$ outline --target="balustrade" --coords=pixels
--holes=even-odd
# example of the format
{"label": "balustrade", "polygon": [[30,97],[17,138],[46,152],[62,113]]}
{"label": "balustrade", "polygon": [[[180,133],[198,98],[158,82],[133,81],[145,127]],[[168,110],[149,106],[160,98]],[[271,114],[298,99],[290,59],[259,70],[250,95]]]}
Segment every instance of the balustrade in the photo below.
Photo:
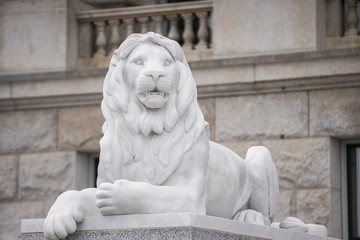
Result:
{"label": "balustrade", "polygon": [[360,0],[346,0],[342,1],[338,0],[337,1],[329,0],[326,3],[326,22],[325,20],[326,28],[326,33],[325,48],[339,48],[360,47],[360,34],[359,36],[360,28],[359,20],[360,18]]}
{"label": "balustrade", "polygon": [[358,0],[347,0],[348,11],[347,12],[347,16],[345,17],[346,23],[347,28],[345,32],[345,36],[356,36],[358,33],[358,29],[357,29],[359,17],[357,14],[357,8]]}
{"label": "balustrade", "polygon": [[[80,12],[76,15],[79,25],[79,41],[90,41],[88,42],[79,42],[79,57],[94,58],[110,56],[112,53],[128,35],[137,32],[144,33],[151,31],[164,35],[180,43],[185,52],[210,51],[210,19],[212,8],[212,1],[199,1],[197,2],[153,5],[103,10],[95,10]],[[94,26],[91,28],[85,27],[90,25]],[[94,38],[83,36],[95,36]],[[92,31],[92,33],[86,32],[83,31]]]}

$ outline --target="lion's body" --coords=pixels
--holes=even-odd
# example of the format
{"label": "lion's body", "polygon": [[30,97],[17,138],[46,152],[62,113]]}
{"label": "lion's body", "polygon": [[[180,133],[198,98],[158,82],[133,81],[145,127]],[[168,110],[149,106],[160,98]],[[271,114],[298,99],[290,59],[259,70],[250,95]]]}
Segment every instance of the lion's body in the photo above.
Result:
{"label": "lion's body", "polygon": [[[251,171],[259,171],[267,175],[269,170],[254,169],[231,150],[209,140],[208,128],[197,102],[196,86],[189,67],[181,50],[175,42],[162,38],[158,39],[155,35],[139,35],[134,40],[137,47],[133,50],[129,50],[129,46],[134,47],[131,40],[119,48],[117,63],[109,69],[104,85],[104,97],[102,108],[106,120],[103,139],[101,141],[101,151],[98,181],[98,186],[105,182],[112,183],[120,178],[136,182],[144,182],[158,186],[171,186],[178,185],[193,190],[196,206],[192,206],[195,211],[221,217],[232,218],[236,217],[239,212],[250,207],[251,203],[251,196],[255,196],[253,189],[257,181],[253,179]],[[169,95],[166,103],[154,107],[148,106],[149,102],[145,100],[141,92],[164,88]],[[264,167],[274,169],[270,154],[266,153],[252,161],[263,161]],[[156,63],[164,60],[163,54],[170,54],[175,61],[172,64],[173,68],[169,69]],[[271,220],[275,211],[272,203],[271,209],[261,209],[262,214]],[[138,40],[142,38],[148,38],[155,42],[160,41],[155,46]],[[155,81],[153,69],[157,69],[156,76],[164,76]],[[261,179],[266,178],[264,184],[269,185],[267,176],[256,176]],[[277,177],[275,169],[274,182],[275,186]],[[128,55],[121,55],[125,51]],[[141,65],[137,64],[141,58]],[[198,176],[204,179],[197,180]],[[142,50],[137,45],[143,46]],[[270,161],[264,159],[270,157]],[[153,77],[148,79],[149,74]]]}
{"label": "lion's body", "polygon": [[214,142],[210,142],[209,157],[209,171],[207,187],[207,214],[227,218],[233,218],[241,209],[245,209],[249,200],[251,192],[251,188],[248,177],[246,172],[245,161],[239,157],[236,153],[225,147]]}

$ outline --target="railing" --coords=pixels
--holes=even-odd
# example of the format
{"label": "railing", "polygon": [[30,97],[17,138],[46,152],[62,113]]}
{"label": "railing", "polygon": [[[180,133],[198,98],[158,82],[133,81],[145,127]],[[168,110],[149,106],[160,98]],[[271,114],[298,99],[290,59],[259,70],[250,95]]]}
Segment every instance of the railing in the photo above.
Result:
{"label": "railing", "polygon": [[198,59],[208,58],[211,54],[211,35],[210,18],[212,10],[212,1],[199,1],[195,2],[151,5],[136,7],[119,8],[115,9],[97,10],[85,11],[77,13],[78,29],[78,56],[81,58],[101,58],[112,55],[112,53],[129,34],[136,32],[144,33],[151,31],[161,34],[179,42],[186,53]]}
{"label": "railing", "polygon": [[345,32],[345,36],[354,36],[358,35],[358,23],[360,15],[359,17],[358,12],[358,6],[359,0],[347,0],[346,4],[345,5],[347,9],[345,9],[346,16],[345,17],[345,28],[346,26]]}
{"label": "railing", "polygon": [[325,47],[330,49],[337,48],[360,47],[360,34],[359,36],[360,28],[359,22],[360,16],[360,0],[343,0],[345,1],[337,0],[329,0],[325,2],[327,7],[326,26],[326,36]]}

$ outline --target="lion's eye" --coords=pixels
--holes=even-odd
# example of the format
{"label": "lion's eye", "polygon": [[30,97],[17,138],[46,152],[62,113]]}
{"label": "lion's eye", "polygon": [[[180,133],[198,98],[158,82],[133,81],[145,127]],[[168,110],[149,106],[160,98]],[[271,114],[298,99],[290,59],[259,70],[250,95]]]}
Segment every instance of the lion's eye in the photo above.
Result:
{"label": "lion's eye", "polygon": [[166,60],[164,64],[164,66],[169,66],[172,62],[173,61],[167,60]]}
{"label": "lion's eye", "polygon": [[139,65],[143,65],[143,63],[142,59],[139,59],[135,61],[135,64]]}

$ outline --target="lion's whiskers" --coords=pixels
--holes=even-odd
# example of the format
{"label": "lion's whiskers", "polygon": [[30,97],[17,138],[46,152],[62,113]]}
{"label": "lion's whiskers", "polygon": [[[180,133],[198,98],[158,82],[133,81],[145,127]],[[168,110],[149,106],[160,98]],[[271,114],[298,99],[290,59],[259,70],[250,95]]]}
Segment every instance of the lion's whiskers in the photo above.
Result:
{"label": "lion's whiskers", "polygon": [[160,90],[167,93],[170,93],[172,88],[172,84],[171,80],[167,79],[166,79],[162,81],[160,81],[158,82],[157,87]]}
{"label": "lion's whiskers", "polygon": [[150,92],[170,93],[171,92],[172,84],[171,80],[170,80],[167,78],[159,80],[156,84],[153,80],[146,77],[140,77],[138,81],[138,93],[144,93],[148,96]]}

